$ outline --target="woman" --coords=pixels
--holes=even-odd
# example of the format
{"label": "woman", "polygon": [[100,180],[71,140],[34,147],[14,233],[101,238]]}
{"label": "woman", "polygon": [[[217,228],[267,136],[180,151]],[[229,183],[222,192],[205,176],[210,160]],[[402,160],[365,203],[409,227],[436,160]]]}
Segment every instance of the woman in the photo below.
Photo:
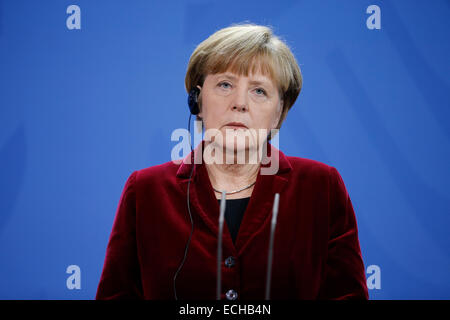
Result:
{"label": "woman", "polygon": [[[231,300],[263,299],[265,292],[269,242],[274,194],[279,194],[278,220],[274,235],[270,293],[270,299],[368,299],[364,265],[360,250],[356,220],[351,201],[340,174],[334,167],[309,159],[287,156],[268,142],[273,135],[257,135],[256,130],[279,129],[300,92],[302,84],[300,69],[288,46],[273,34],[270,28],[251,24],[233,26],[217,31],[197,47],[190,58],[185,81],[186,88],[194,102],[190,104],[191,111],[205,128],[205,138],[183,162],[172,161],[133,172],[128,178],[120,199],[107,249],[103,270],[95,299],[133,298],[154,299],[216,299],[216,288],[221,288],[220,298]],[[222,261],[219,269],[221,276],[220,287],[216,282],[218,275],[216,256],[218,251],[219,200],[224,193],[226,197],[225,223],[222,238]],[[249,162],[250,156],[257,154],[263,146],[267,147],[268,155]],[[275,172],[262,174],[262,171],[275,163]],[[243,153],[246,161],[238,161]]]}

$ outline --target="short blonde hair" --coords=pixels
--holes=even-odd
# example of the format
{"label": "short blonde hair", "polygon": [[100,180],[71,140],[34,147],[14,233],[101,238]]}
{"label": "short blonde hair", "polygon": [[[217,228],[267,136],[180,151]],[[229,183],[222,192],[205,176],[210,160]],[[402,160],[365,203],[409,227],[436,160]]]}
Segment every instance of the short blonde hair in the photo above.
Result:
{"label": "short blonde hair", "polygon": [[[300,69],[295,58],[287,44],[274,35],[270,27],[252,24],[234,24],[228,27],[218,30],[198,45],[190,57],[185,78],[185,84],[187,93],[198,85],[202,86],[207,75],[221,73],[229,70],[239,75],[248,76],[249,71],[254,74],[258,69],[263,74],[270,77],[278,86],[280,97],[284,102],[281,117],[276,129],[280,129],[281,125],[285,119],[288,112],[295,102],[302,88],[302,77]],[[201,98],[198,105],[201,109]]]}

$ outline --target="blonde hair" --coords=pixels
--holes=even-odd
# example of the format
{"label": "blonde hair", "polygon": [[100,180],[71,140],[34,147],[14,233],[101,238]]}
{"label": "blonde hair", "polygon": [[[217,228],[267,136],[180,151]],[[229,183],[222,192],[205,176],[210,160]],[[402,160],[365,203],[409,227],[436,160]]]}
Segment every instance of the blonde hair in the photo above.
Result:
{"label": "blonde hair", "polygon": [[[230,71],[239,75],[248,76],[249,71],[254,74],[258,69],[262,74],[271,78],[278,86],[280,97],[284,102],[281,116],[276,129],[280,129],[281,125],[285,119],[288,112],[295,102],[302,88],[302,77],[300,69],[294,56],[286,43],[274,35],[270,27],[252,24],[234,24],[228,27],[218,30],[198,45],[190,57],[185,78],[185,84],[187,93],[198,85],[202,86],[207,75]],[[198,105],[201,109],[201,97]]]}

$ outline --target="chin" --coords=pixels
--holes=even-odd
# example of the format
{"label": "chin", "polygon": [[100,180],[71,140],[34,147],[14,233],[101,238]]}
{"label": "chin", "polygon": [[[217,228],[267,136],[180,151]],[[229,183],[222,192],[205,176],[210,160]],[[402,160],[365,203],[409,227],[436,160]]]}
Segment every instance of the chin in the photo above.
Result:
{"label": "chin", "polygon": [[257,151],[257,146],[252,141],[249,145],[248,141],[247,143],[243,142],[236,143],[232,141],[226,143],[224,147],[227,153],[233,153],[237,155],[240,153],[250,154],[248,153],[251,152]]}

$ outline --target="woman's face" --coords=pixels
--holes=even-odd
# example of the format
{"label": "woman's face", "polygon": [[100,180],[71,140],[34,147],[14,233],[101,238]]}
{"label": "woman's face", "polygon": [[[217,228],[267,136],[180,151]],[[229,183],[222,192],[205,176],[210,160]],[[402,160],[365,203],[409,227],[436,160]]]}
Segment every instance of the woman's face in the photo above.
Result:
{"label": "woman's face", "polygon": [[[219,129],[224,139],[212,139],[217,146],[227,152],[254,149],[264,142],[270,130],[276,128],[281,114],[283,102],[280,98],[277,86],[270,78],[260,73],[249,74],[248,77],[228,72],[213,74],[208,74],[201,89],[201,111],[199,115],[203,120],[205,130],[214,129]],[[266,134],[263,139],[258,135],[259,129],[267,129]],[[239,122],[246,127],[236,127],[228,124],[232,122]],[[209,141],[206,134],[204,139]],[[227,136],[227,132],[233,132]],[[246,136],[250,137],[242,139]]]}

